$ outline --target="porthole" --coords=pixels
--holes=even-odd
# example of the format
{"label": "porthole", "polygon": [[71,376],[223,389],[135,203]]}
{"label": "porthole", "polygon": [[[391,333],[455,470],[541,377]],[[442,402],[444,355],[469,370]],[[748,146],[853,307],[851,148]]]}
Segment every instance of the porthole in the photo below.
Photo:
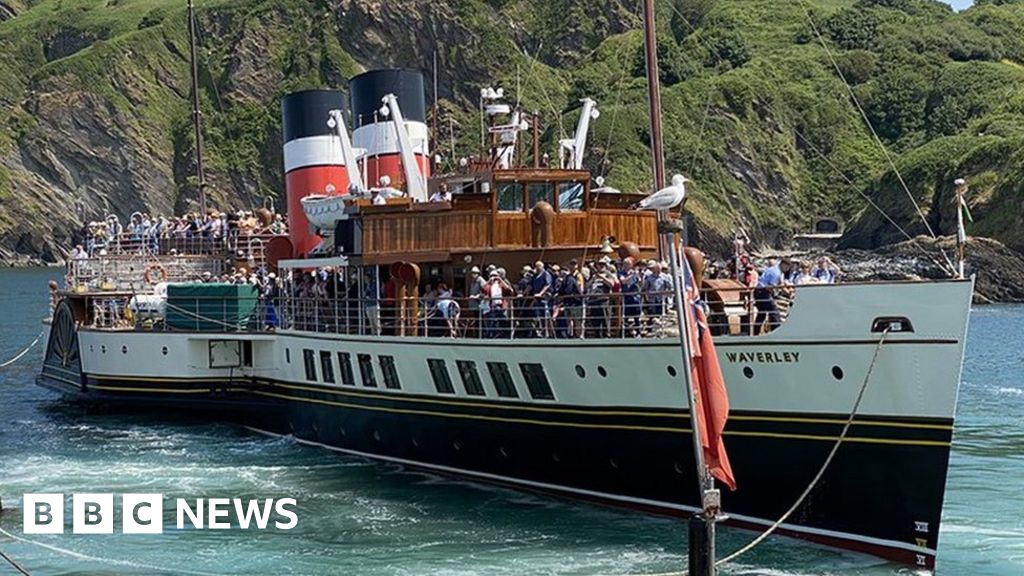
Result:
{"label": "porthole", "polygon": [[167,355],[169,350],[167,346],[163,346],[161,350],[162,355]]}
{"label": "porthole", "polygon": [[101,353],[105,354],[106,352],[106,347],[105,345],[101,345]]}
{"label": "porthole", "polygon": [[833,376],[836,380],[842,380],[844,377],[844,372],[841,367],[836,365],[832,367],[831,371]]}
{"label": "porthole", "polygon": [[575,371],[580,378],[585,378],[586,376],[586,372],[584,368],[580,365],[576,365],[575,367]]}
{"label": "porthole", "polygon": [[743,373],[746,378],[751,379],[753,378],[754,374],[753,370],[750,366],[745,366],[743,369]]}
{"label": "porthole", "polygon": [[418,448],[420,445],[419,440],[415,437],[411,439],[411,442],[413,446]]}
{"label": "porthole", "polygon": [[508,458],[508,453],[504,447],[499,447],[498,451],[500,456],[504,458]]}
{"label": "porthole", "polygon": [[316,436],[320,435],[319,434],[319,428],[317,424],[313,424],[312,429],[313,434]]}
{"label": "porthole", "polygon": [[607,377],[607,373],[606,369],[602,366],[598,366],[598,371],[599,375],[603,377]]}
{"label": "porthole", "polygon": [[339,430],[340,436],[344,438],[345,437],[347,436],[347,432],[345,428],[343,426],[339,428]]}
{"label": "porthole", "polygon": [[128,348],[126,345],[122,345],[121,350],[123,355],[128,353]]}
{"label": "porthole", "polygon": [[289,421],[288,424],[290,431],[294,433],[295,429],[294,423],[291,421]]}
{"label": "porthole", "polygon": [[682,475],[684,474],[682,464],[678,462],[674,464],[674,470],[677,474]]}
{"label": "porthole", "polygon": [[91,344],[89,348],[90,352],[94,352],[94,346],[92,345]]}
{"label": "porthole", "polygon": [[675,367],[669,364],[666,368],[668,373],[671,377],[676,377],[677,375],[677,371]]}
{"label": "porthole", "polygon": [[618,469],[618,465],[615,459],[611,458],[613,459],[609,459],[609,465],[614,469]]}
{"label": "porthole", "polygon": [[461,450],[461,443],[457,441],[454,441],[452,444],[454,450],[459,451]]}
{"label": "porthole", "polygon": [[551,457],[554,462],[559,462],[561,461],[559,455],[556,453],[552,453]]}
{"label": "porthole", "polygon": [[376,442],[380,442],[381,440],[381,436],[379,432],[380,431],[375,430],[373,433],[373,437]]}

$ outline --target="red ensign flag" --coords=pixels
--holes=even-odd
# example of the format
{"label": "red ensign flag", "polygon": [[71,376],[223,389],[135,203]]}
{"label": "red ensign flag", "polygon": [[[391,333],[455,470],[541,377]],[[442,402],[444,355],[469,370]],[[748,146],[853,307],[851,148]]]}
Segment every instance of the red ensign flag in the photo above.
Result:
{"label": "red ensign flag", "polygon": [[[687,319],[689,326],[692,360],[692,382],[705,463],[713,477],[721,481],[732,490],[736,490],[736,484],[725,448],[722,436],[728,416],[729,405],[725,383],[705,314],[701,306],[687,305]],[[688,296],[694,294],[692,275],[688,274]]]}

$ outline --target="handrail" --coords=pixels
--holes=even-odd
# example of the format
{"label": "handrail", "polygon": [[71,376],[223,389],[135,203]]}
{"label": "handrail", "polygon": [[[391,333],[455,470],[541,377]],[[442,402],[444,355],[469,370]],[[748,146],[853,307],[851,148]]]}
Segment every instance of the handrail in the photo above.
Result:
{"label": "handrail", "polygon": [[90,237],[87,246],[88,257],[92,258],[108,256],[133,254],[168,255],[204,255],[219,254],[236,250],[242,242],[249,244],[255,241],[263,242],[281,234],[275,234],[266,229],[258,229],[253,231],[233,230],[227,235],[209,235],[187,231],[171,231],[165,230],[155,236],[148,232],[138,233],[127,231],[120,234],[107,237]]}
{"label": "handrail", "polygon": [[92,246],[93,256],[82,255],[69,259],[66,268],[66,286],[70,289],[86,289],[91,290],[116,289],[145,291],[150,283],[142,277],[149,268],[163,268],[166,273],[164,280],[172,282],[201,281],[204,271],[219,277],[225,269],[225,258],[232,257],[244,261],[249,268],[255,268],[265,263],[265,250],[267,243],[275,234],[251,234],[235,231],[223,238],[179,237],[165,235],[158,238],[133,238],[130,232],[124,233],[105,244]]}
{"label": "handrail", "polygon": [[[338,297],[280,294],[249,297],[196,297],[167,299],[152,295],[92,294],[92,327],[121,329],[216,332],[259,332],[283,328],[304,331],[366,336],[426,336],[486,339],[661,338],[677,335],[676,315],[672,309],[671,292],[637,292],[541,297],[514,295],[495,297],[448,297],[429,300],[422,297],[389,298],[349,298],[343,293]],[[735,289],[736,299],[706,301],[708,327],[715,336],[757,335],[769,332],[785,322],[794,294],[793,286],[774,289]],[[765,298],[769,299],[776,315],[770,314]],[[701,290],[705,298],[714,290]]]}

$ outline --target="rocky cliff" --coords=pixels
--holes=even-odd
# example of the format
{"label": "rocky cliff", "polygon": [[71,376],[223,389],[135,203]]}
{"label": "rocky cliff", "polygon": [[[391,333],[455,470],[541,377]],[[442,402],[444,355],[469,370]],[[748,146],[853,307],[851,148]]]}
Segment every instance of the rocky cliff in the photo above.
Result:
{"label": "rocky cliff", "polygon": [[[902,185],[901,176],[935,233],[950,233],[951,179],[969,177],[976,220],[971,230],[1024,250],[1021,233],[1024,119],[1024,3],[991,0],[960,14],[932,0],[851,0],[805,3],[768,0],[665,0],[657,3],[668,167],[694,178],[691,204],[704,245],[715,250],[740,226],[761,245],[782,245],[822,214],[851,223],[846,246],[872,248],[904,238],[871,204],[883,209],[912,236],[926,230]],[[387,65],[430,69],[437,54],[442,148],[470,152],[477,137],[476,96],[482,86],[500,84],[546,116],[544,137],[549,146],[572,130],[575,103],[582,95],[597,98],[603,115],[593,125],[588,164],[618,189],[641,190],[649,188],[646,107],[637,3],[624,1],[514,0],[199,0],[198,7],[202,107],[211,195],[219,207],[249,207],[281,199],[279,97],[292,90],[324,86],[345,88],[346,79],[363,70]],[[194,207],[195,191],[184,0],[0,0],[0,259],[59,260],[83,222],[113,212],[126,219],[133,211],[181,212]],[[870,120],[881,145],[861,117],[858,104]]]}

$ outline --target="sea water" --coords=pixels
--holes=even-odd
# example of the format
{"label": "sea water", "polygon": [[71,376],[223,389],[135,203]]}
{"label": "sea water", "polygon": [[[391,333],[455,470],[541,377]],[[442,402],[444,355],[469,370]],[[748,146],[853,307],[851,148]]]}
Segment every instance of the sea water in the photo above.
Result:
{"label": "sea water", "polygon": [[[267,438],[230,425],[203,423],[179,413],[136,415],[89,411],[33,384],[45,343],[41,343],[17,363],[0,371],[0,498],[11,511],[0,516],[0,528],[22,536],[21,498],[23,493],[144,492],[191,499],[218,497],[297,498],[299,524],[292,530],[175,530],[172,509],[163,535],[35,535],[29,543],[0,536],[0,549],[34,575],[69,574],[519,575],[644,575],[679,570],[685,566],[685,526],[682,522],[515,492],[421,473],[300,445],[287,438]],[[939,549],[938,574],[961,576],[1019,576],[1024,570],[1024,306],[992,306],[973,309]],[[789,539],[773,538],[721,572],[734,575],[870,575],[915,574],[915,570],[854,553],[830,550]],[[45,282],[60,275],[58,270],[1,271],[0,362],[13,357],[38,336],[47,307]],[[753,533],[720,527],[718,545],[722,555],[747,543]],[[0,559],[0,574],[15,573]],[[885,510],[864,511],[883,519]]]}

